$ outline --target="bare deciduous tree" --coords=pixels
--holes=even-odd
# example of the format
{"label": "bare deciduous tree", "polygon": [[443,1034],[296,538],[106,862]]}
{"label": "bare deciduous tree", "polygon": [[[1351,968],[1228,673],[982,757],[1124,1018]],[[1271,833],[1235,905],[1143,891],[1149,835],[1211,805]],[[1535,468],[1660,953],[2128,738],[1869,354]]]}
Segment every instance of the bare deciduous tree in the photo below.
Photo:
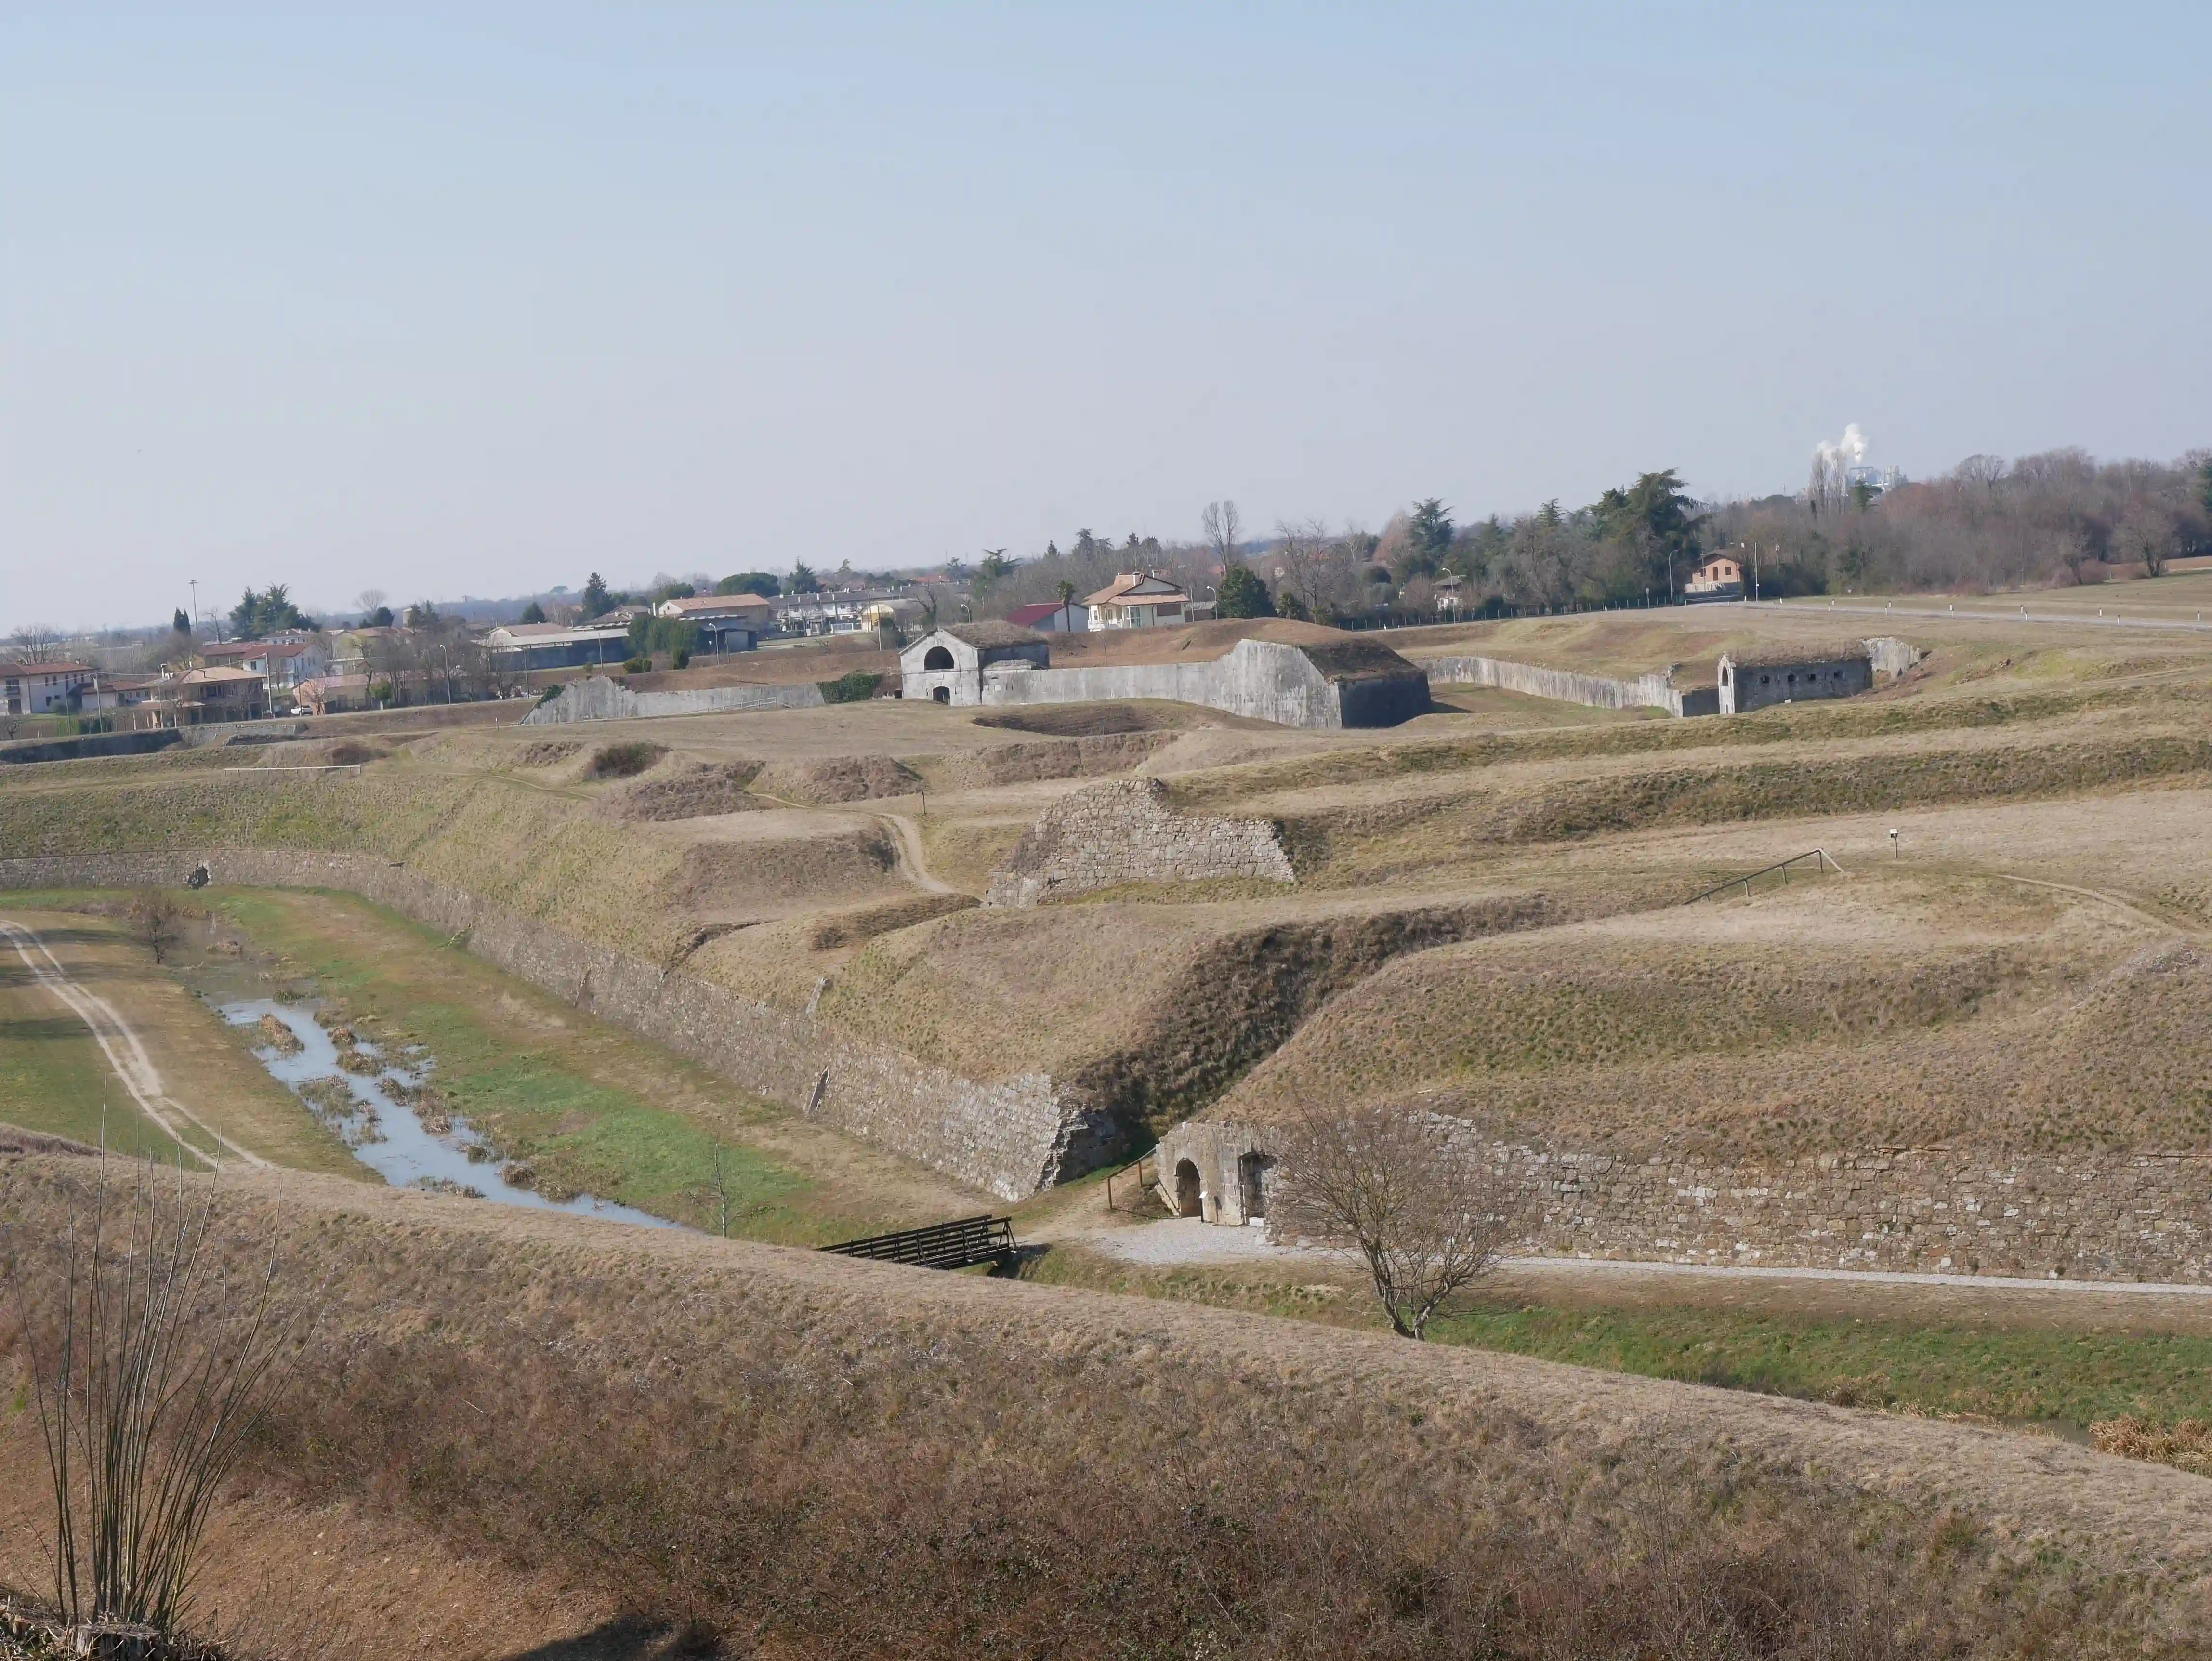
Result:
{"label": "bare deciduous tree", "polygon": [[2130,508],[2114,531],[2111,540],[2118,563],[2142,562],[2148,577],[2156,578],[2163,575],[2177,539],[2172,519],[2154,504],[2142,504]]}
{"label": "bare deciduous tree", "polygon": [[1447,1121],[1418,1111],[1370,1106],[1308,1115],[1292,1123],[1282,1137],[1279,1159],[1286,1183],[1273,1219],[1277,1232],[1358,1253],[1369,1269],[1376,1294],[1398,1335],[1421,1340],[1430,1322],[1458,1293],[1492,1269],[1505,1246],[1522,1232],[1522,1208],[1513,1191],[1472,1151],[1453,1147]]}
{"label": "bare deciduous tree", "polygon": [[176,942],[180,932],[180,911],[175,901],[162,889],[149,887],[139,891],[130,906],[129,919],[134,936],[148,946],[156,964],[165,964],[168,949]]}
{"label": "bare deciduous tree", "polygon": [[1201,515],[1202,537],[1220,569],[1225,572],[1237,557],[1241,538],[1241,519],[1235,502],[1226,499],[1207,504]]}
{"label": "bare deciduous tree", "polygon": [[127,1185],[94,1177],[60,1238],[36,1243],[5,1234],[6,1263],[29,1345],[32,1398],[47,1457],[54,1515],[54,1603],[69,1625],[128,1622],[173,1633],[188,1615],[197,1552],[218,1494],[292,1373],[295,1326],[275,1297],[276,1266],[272,1257],[252,1287],[227,1287],[211,1238],[216,1219],[215,1189],[172,1185],[155,1165],[142,1165]]}

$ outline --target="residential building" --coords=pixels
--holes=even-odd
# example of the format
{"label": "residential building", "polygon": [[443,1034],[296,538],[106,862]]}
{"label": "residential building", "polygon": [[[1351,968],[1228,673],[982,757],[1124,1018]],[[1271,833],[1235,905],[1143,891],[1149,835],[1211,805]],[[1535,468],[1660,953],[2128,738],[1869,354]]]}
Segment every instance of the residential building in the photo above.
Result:
{"label": "residential building", "polygon": [[167,724],[184,725],[258,719],[270,713],[267,681],[264,675],[232,666],[208,666],[191,669],[163,681],[158,696],[149,701],[149,706],[161,712]]}
{"label": "residential building", "polygon": [[1141,572],[1119,574],[1112,584],[1085,599],[1088,627],[1092,630],[1173,626],[1212,617],[1215,602],[1194,600],[1177,583],[1153,573]]}
{"label": "residential building", "polygon": [[1699,564],[1690,575],[1682,591],[1686,601],[1692,604],[1743,599],[1746,590],[1743,566],[1734,556],[1723,553],[1712,556]]}
{"label": "residential building", "polygon": [[301,682],[293,691],[300,705],[318,715],[366,709],[371,703],[368,694],[369,677],[365,674],[325,676]]}
{"label": "residential building", "polygon": [[300,682],[330,672],[332,652],[330,644],[320,636],[302,636],[279,640],[210,643],[202,648],[199,656],[205,666],[234,667],[263,675],[273,688],[295,688]]}
{"label": "residential building", "polygon": [[78,661],[0,662],[0,709],[13,716],[72,712],[78,708],[82,691],[94,681],[95,672],[92,666]]}
{"label": "residential building", "polygon": [[694,624],[701,631],[701,650],[710,654],[752,650],[759,636],[773,626],[774,604],[765,597],[747,593],[727,595],[705,595],[667,599],[656,609],[658,616]]}

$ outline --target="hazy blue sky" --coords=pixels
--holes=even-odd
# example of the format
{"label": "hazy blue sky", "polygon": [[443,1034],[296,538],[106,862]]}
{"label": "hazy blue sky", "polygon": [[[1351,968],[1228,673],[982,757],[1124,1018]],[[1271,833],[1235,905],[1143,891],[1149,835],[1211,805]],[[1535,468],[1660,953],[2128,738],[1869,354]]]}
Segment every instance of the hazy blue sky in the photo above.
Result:
{"label": "hazy blue sky", "polygon": [[1232,496],[1253,528],[1310,514],[1376,527],[1407,499],[1439,493],[1465,518],[1564,499],[1668,465],[1706,496],[1799,486],[1814,443],[1859,422],[1881,459],[1917,472],[2062,444],[2164,457],[2212,441],[2212,5],[2189,4],[902,7],[109,7],[14,3],[0,11],[0,625],[161,620],[199,577],[204,605],[273,580],[325,606],[374,586],[403,600],[685,570],[901,563],[1099,532],[1194,536],[1204,501]]}

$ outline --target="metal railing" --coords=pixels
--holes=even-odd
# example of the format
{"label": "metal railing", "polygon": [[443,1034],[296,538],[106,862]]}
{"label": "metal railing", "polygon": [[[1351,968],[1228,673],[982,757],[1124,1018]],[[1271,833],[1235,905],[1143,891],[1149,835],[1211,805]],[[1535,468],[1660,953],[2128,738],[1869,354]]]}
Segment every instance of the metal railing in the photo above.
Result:
{"label": "metal railing", "polygon": [[1781,873],[1782,885],[1787,885],[1790,868],[1812,860],[1815,875],[1825,875],[1830,869],[1838,874],[1844,874],[1842,867],[1824,849],[1815,849],[1739,877],[1731,878],[1685,900],[1683,904],[1692,904],[1741,886],[1748,898],[1751,891],[1751,885],[1759,878],[1778,873]]}

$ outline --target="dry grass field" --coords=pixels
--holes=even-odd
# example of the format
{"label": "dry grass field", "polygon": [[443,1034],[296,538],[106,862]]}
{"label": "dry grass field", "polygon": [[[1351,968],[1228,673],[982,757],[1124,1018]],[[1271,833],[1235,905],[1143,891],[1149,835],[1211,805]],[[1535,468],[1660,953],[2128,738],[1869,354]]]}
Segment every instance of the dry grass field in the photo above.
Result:
{"label": "dry grass field", "polygon": [[[1474,694],[1393,732],[1304,733],[1161,705],[982,713],[893,703],[560,729],[405,723],[280,745],[0,769],[4,854],[271,846],[368,853],[556,928],[982,1082],[1036,1074],[1154,1134],[1193,1114],[1261,1123],[1316,1098],[1437,1105],[1561,1147],[1777,1161],[1903,1143],[2065,1153],[2212,1152],[2211,638],[2033,622],[2014,628],[1928,616],[1892,627],[1929,653],[1909,677],[1855,701],[1684,722]],[[357,1359],[287,1419],[217,1544],[223,1597],[249,1605],[252,1575],[320,1576],[329,1653],[505,1655],[597,1631],[585,1653],[641,1654],[695,1621],[735,1653],[1668,1653],[1650,1626],[1765,1610],[1766,1640],[1715,1629],[1697,1654],[1999,1654],[2194,1653],[2205,1554],[2198,1478],[1972,1422],[2136,1426],[2111,1444],[2148,1457],[2197,1461],[2203,1309],[2146,1318],[2087,1296],[2009,1324],[1973,1293],[1514,1280],[1419,1351],[1369,1334],[1349,1280],[1118,1267],[1081,1240],[1090,1185],[1021,1208],[1055,1288],[915,1275],[279,1173],[235,1177],[242,1220],[280,1233],[302,1268],[345,1267],[338,1320]],[[711,1226],[708,1172],[735,1183],[738,1233],[805,1244],[985,1203],[501,977],[445,939],[342,897],[217,890],[193,899],[374,1031],[428,1042],[470,1113],[547,1181]],[[1016,842],[1066,792],[1133,772],[1162,779],[1176,811],[1273,821],[1297,883],[1133,883],[1027,910],[975,904]],[[64,949],[278,1165],[345,1170],[345,1156],[118,927],[118,894],[33,900]],[[1620,673],[1698,664],[1751,640],[1833,638],[1839,619],[1746,610],[1726,617],[1609,615],[1409,631],[1408,653],[1480,652]],[[0,977],[0,1116],[82,1135],[99,1056],[15,979]],[[1684,903],[1707,888],[1819,847],[1841,871]],[[79,1180],[65,1164],[19,1166],[15,1215]],[[1220,651],[1237,631],[1220,626],[1097,649]]]}
{"label": "dry grass field", "polygon": [[[334,752],[334,740],[14,769],[0,778],[0,843],[11,853],[172,846],[290,846],[369,851],[566,931],[838,1023],[973,1077],[1048,1070],[1155,1128],[1238,1090],[1467,1091],[1540,1121],[1574,1091],[1636,1103],[1647,1130],[1686,1122],[1693,1078],[1717,1055],[1741,1068],[1759,1123],[1802,1118],[1790,1082],[1830,1065],[1943,1079],[1983,1053],[2011,1060],[1971,1080],[1924,1111],[1966,1123],[2002,1098],[2004,1127],[2046,1140],[2197,1137],[2204,1107],[2179,1081],[2201,1075],[2186,940],[2212,917],[2212,889],[2191,831],[2212,787],[2212,639],[2038,624],[2011,629],[1919,617],[1911,638],[1929,654],[1905,680],[1854,701],[1690,721],[1624,718],[1521,699],[1437,713],[1390,733],[1298,733],[1165,705],[997,715],[894,702],[543,732],[483,725],[374,735],[360,775],[270,772]],[[1147,885],[1026,913],[955,908],[936,889],[978,894],[1028,826],[1064,791],[1133,769],[1165,779],[1180,809],[1276,820],[1301,878],[1287,892]],[[1393,636],[1413,656],[1473,650],[1623,672],[1699,664],[1748,640],[1833,637],[1835,620],[1748,607],[1463,624]],[[1716,881],[1820,845],[1848,870],[1819,905],[1800,895],[1673,916],[1674,904]],[[2154,1029],[2171,1060],[2130,1070],[2111,1113],[2068,1095]],[[1212,624],[1067,651],[1215,654],[1255,625]],[[1395,959],[1404,958],[1253,1079],[1237,1081],[1315,1013]],[[2035,881],[2088,888],[2139,915],[2098,922],[2113,907],[2027,898]],[[1896,1129],[1888,1108],[1842,1110],[1836,1135]],[[2057,1078],[2005,1036],[2015,1028],[2069,1056]],[[1800,928],[1788,975],[1765,986],[1764,957]],[[1498,994],[1487,1037],[1452,1010]],[[1698,986],[1726,1012],[1692,1021]]]}
{"label": "dry grass field", "polygon": [[[1060,1288],[901,1269],[272,1172],[230,1178],[217,1238],[231,1274],[250,1275],[273,1245],[289,1297],[325,1287],[301,1375],[228,1498],[202,1597],[322,1656],[514,1656],[530,1644],[609,1642],[688,1628],[695,1652],[1268,1655],[2179,1656],[2203,1654],[2204,1572],[2212,1552],[2197,1478],[2045,1439],[1565,1368],[1547,1362]],[[37,1158],[0,1173],[19,1239],[52,1239],[100,1172],[91,1160]],[[0,1576],[36,1579],[33,1481],[0,1484]],[[0,1424],[0,1469],[29,1475],[34,1433],[20,1410]],[[3,1366],[22,1365],[11,1316]]]}

